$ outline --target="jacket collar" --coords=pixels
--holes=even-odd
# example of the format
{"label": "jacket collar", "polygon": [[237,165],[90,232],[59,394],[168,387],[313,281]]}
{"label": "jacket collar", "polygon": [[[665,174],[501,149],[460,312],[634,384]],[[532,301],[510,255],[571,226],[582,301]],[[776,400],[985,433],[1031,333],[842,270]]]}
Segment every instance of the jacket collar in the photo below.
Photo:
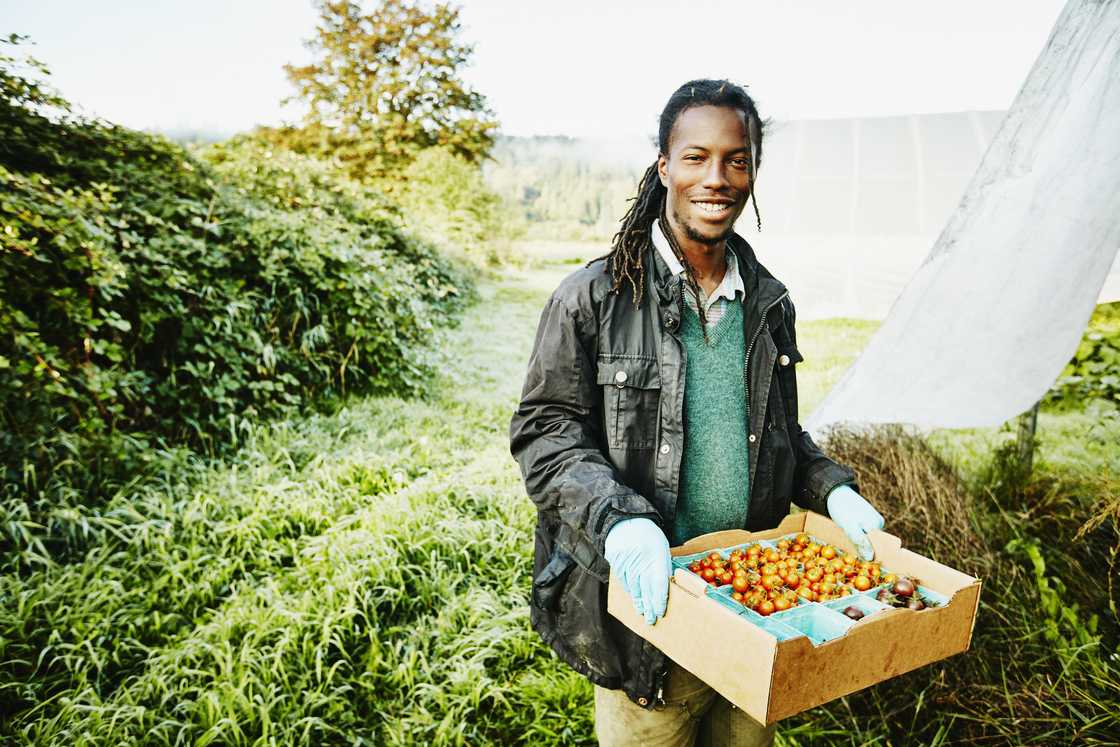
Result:
{"label": "jacket collar", "polygon": [[[739,271],[745,290],[744,303],[766,309],[788,291],[786,286],[775,278],[768,270],[759,263],[755,254],[748,242],[736,233],[729,238],[727,244],[729,249],[735,253]],[[652,285],[661,304],[675,303],[680,284],[650,240],[647,251],[647,265],[651,268],[653,281]]]}

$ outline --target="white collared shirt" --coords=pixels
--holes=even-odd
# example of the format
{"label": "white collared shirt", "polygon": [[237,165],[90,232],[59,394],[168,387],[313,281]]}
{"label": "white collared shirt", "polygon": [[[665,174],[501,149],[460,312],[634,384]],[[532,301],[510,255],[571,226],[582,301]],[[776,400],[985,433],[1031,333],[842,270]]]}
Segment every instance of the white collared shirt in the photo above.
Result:
{"label": "white collared shirt", "polygon": [[[745,298],[745,286],[737,267],[736,255],[728,249],[726,253],[726,271],[721,282],[709,297],[700,288],[700,299],[705,311],[706,326],[710,331],[720,320],[729,302],[735,302],[737,298],[736,294],[742,294]],[[655,220],[651,231],[653,243],[662,259],[666,264],[673,276],[683,279],[685,272],[683,266],[674,253],[660,226],[659,220]],[[697,311],[695,296],[686,289],[682,289],[685,302],[693,311]]]}

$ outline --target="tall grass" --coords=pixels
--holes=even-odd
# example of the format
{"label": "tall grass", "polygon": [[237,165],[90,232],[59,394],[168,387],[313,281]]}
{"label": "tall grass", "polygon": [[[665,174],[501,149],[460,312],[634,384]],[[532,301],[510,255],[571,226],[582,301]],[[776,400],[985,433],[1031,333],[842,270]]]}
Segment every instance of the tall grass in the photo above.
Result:
{"label": "tall grass", "polygon": [[[0,578],[0,741],[13,744],[136,745],[560,745],[593,743],[590,685],[551,656],[527,624],[534,512],[508,453],[506,431],[540,306],[560,271],[553,269],[482,286],[481,301],[444,340],[440,372],[425,399],[367,398],[339,410],[254,429],[234,457],[212,463],[182,454],[170,458],[160,480],[134,484],[113,498],[102,525],[90,528],[85,556],[69,564],[45,563],[25,578]],[[1116,521],[1103,497],[1116,486],[1056,472],[1044,458],[1037,480],[999,493],[997,476],[963,469],[927,440],[890,429],[867,436],[834,432],[829,448],[856,466],[864,489],[907,545],[984,578],[982,605],[971,651],[782,722],[781,744],[1107,744],[1119,734],[1114,610],[1109,613],[1104,572]],[[808,323],[803,339],[830,334]],[[1095,512],[1104,517],[1077,534]],[[990,449],[976,463],[992,464]]]}
{"label": "tall grass", "polygon": [[9,739],[38,744],[252,744],[383,744],[574,741],[590,733],[586,683],[554,661],[528,627],[527,606],[533,516],[503,436],[520,381],[509,373],[528,359],[527,338],[502,332],[532,326],[535,310],[520,292],[491,294],[447,344],[442,393],[426,400],[368,399],[339,411],[258,430],[226,464],[182,460],[163,482],[118,495],[108,515],[117,517],[80,563],[48,566],[27,578],[0,581],[3,731]]}

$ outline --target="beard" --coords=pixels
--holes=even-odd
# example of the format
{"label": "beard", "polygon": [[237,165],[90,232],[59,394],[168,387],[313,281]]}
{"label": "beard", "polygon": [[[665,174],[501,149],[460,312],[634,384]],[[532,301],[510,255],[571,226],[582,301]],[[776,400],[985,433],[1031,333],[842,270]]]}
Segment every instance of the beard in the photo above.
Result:
{"label": "beard", "polygon": [[717,245],[729,238],[734,234],[734,221],[732,221],[724,231],[719,235],[714,237],[703,235],[694,227],[681,215],[679,210],[674,210],[674,219],[676,224],[682,227],[687,238],[692,241],[710,246]]}

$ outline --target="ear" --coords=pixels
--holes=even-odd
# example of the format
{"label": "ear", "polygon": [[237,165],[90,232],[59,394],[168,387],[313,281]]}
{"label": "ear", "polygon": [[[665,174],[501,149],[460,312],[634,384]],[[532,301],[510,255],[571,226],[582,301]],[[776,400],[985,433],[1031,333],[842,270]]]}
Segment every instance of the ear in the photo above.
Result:
{"label": "ear", "polygon": [[667,156],[663,154],[659,154],[657,165],[658,173],[661,183],[664,187],[668,188],[667,162]]}

